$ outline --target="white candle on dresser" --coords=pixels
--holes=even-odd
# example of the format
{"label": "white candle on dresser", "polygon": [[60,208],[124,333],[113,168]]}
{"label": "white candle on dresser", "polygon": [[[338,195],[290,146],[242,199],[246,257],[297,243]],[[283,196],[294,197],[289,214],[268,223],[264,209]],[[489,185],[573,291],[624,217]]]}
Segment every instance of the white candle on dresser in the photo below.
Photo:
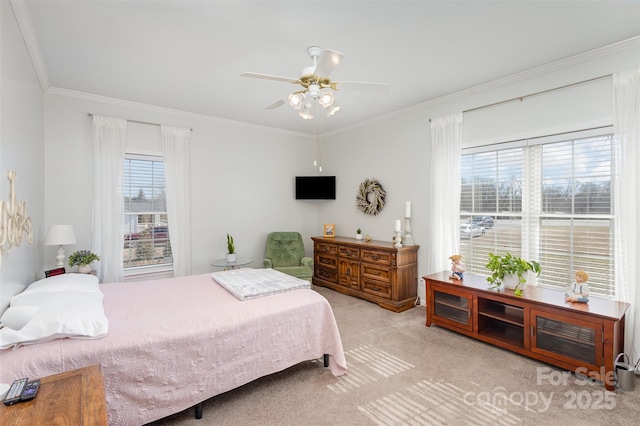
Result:
{"label": "white candle on dresser", "polygon": [[401,220],[395,220],[395,230],[396,232],[400,232],[401,230]]}
{"label": "white candle on dresser", "polygon": [[411,212],[411,205],[410,201],[407,201],[405,205],[405,218],[410,218]]}

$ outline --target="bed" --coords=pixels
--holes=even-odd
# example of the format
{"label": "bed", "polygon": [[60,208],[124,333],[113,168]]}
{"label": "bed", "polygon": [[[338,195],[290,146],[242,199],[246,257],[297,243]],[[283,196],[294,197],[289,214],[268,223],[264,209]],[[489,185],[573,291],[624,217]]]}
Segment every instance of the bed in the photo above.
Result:
{"label": "bed", "polygon": [[104,337],[92,340],[66,338],[0,351],[0,382],[10,382],[19,377],[41,377],[100,363],[103,367],[109,424],[114,425],[144,424],[201,404],[205,400],[296,364],[324,357],[332,373],[337,376],[345,373],[347,367],[339,333],[332,309],[325,298],[311,289],[297,289],[241,301],[217,283],[210,273],[178,278],[128,283],[113,283],[99,284],[104,298],[104,312],[108,320],[108,333]]}

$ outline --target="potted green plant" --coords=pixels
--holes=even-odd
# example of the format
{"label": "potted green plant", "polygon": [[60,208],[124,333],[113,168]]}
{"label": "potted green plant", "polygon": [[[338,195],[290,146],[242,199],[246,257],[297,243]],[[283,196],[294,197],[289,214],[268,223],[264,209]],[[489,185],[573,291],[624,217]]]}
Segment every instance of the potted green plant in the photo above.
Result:
{"label": "potted green plant", "polygon": [[100,257],[96,254],[88,250],[82,250],[72,253],[69,257],[68,263],[70,267],[77,266],[77,273],[91,273],[91,263],[95,261],[99,261]]}
{"label": "potted green plant", "polygon": [[237,255],[235,251],[235,246],[233,237],[228,234],[227,235],[227,253],[226,257],[228,262],[235,262],[237,258]]}
{"label": "potted green plant", "polygon": [[521,284],[526,283],[526,277],[529,272],[534,272],[538,277],[541,272],[541,268],[538,262],[534,261],[528,261],[520,257],[516,257],[507,251],[503,256],[489,253],[489,261],[485,267],[492,272],[487,279],[491,286],[500,289],[503,284],[508,288],[513,288],[516,295],[522,295]]}
{"label": "potted green plant", "polygon": [[362,232],[360,228],[358,228],[356,232],[356,239],[358,240],[362,240],[363,237]]}

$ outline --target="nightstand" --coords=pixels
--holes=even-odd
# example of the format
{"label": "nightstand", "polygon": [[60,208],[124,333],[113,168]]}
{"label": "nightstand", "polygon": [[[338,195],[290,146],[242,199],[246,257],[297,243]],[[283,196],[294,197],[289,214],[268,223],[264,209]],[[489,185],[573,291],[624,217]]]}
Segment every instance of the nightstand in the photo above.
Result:
{"label": "nightstand", "polygon": [[[100,364],[41,378],[41,386],[35,399],[10,406],[0,405],[0,425],[51,425],[55,424],[74,425],[108,425],[106,406],[104,380]],[[30,377],[31,381],[37,377]]]}

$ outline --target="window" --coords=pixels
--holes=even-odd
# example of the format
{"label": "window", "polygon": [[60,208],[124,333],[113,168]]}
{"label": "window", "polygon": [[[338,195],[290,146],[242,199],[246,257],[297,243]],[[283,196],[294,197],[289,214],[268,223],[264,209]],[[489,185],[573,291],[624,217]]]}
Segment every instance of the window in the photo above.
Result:
{"label": "window", "polygon": [[534,139],[465,150],[461,159],[462,188],[460,204],[460,225],[473,224],[483,227],[483,232],[469,232],[461,228],[461,250],[468,271],[488,276],[484,266],[487,262],[489,252],[502,254],[507,251],[530,260],[540,261],[542,273],[537,283],[542,286],[563,289],[572,283],[575,270],[585,270],[589,275],[589,284],[592,294],[608,297],[614,296],[613,257],[613,241],[615,218],[612,206],[612,167],[613,161],[611,128],[606,128],[559,136]]}
{"label": "window", "polygon": [[165,189],[165,171],[162,157],[155,156],[127,154],[125,159],[124,194],[124,250],[123,255],[125,271],[136,269],[148,269],[154,265],[171,265],[173,261],[169,239]]}

